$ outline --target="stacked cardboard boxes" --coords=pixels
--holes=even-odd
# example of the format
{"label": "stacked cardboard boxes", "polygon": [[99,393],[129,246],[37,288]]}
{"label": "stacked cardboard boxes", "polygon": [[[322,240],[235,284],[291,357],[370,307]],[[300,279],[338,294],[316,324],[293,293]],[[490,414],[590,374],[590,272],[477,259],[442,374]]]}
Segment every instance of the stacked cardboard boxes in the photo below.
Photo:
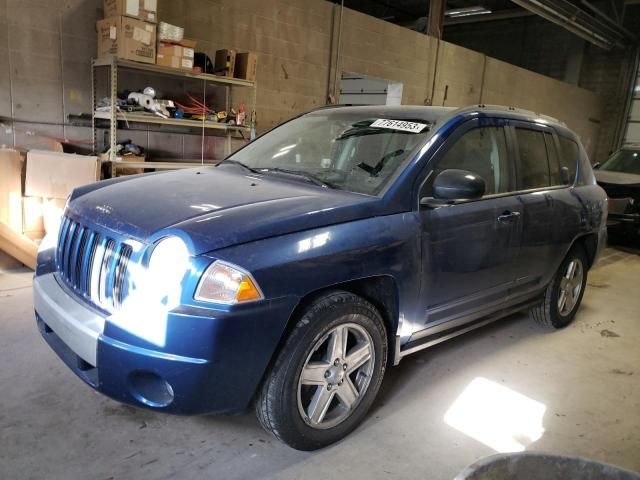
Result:
{"label": "stacked cardboard boxes", "polygon": [[215,74],[219,76],[242,79],[252,81],[256,81],[257,67],[257,54],[253,52],[238,53],[236,50],[224,49],[216,51],[214,70]]}
{"label": "stacked cardboard boxes", "polygon": [[163,66],[188,71],[193,71],[194,63],[196,41],[185,39],[176,42],[162,41],[158,42],[157,53],[157,64]]}
{"label": "stacked cardboard boxes", "polygon": [[14,231],[22,234],[35,241],[41,240],[47,232],[55,230],[67,198],[73,189],[79,186],[94,182],[100,179],[99,163],[96,157],[66,154],[61,152],[32,150],[27,153],[25,166],[25,156],[20,152],[9,149],[0,149],[0,220]]}
{"label": "stacked cardboard boxes", "polygon": [[156,60],[156,38],[157,0],[104,0],[105,19],[97,21],[98,43],[98,58],[114,56],[121,59],[130,60],[146,63],[155,64]]}

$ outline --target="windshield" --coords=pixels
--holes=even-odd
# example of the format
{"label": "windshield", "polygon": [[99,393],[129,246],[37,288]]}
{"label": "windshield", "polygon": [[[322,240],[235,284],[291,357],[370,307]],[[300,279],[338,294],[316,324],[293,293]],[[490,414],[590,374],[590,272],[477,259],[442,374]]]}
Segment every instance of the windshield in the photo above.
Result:
{"label": "windshield", "polygon": [[617,152],[604,163],[600,166],[599,170],[622,172],[636,174],[640,175],[640,157],[638,151],[628,150],[621,150]]}
{"label": "windshield", "polygon": [[334,111],[316,112],[295,119],[277,128],[254,141],[228,159],[229,161],[238,162],[262,174],[287,176],[327,187],[371,195],[376,195],[383,190],[395,173],[401,168],[414,150],[423,143],[428,135],[430,124],[424,120],[401,120],[390,118],[383,119],[372,116],[370,112],[356,113]]}

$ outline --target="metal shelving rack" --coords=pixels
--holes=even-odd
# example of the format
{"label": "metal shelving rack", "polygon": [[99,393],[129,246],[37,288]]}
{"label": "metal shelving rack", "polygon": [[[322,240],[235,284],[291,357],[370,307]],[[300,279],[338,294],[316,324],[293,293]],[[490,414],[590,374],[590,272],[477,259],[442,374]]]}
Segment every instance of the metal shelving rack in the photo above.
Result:
{"label": "metal shelving rack", "polygon": [[[114,177],[118,163],[122,163],[122,168],[132,168],[131,162],[116,162],[116,153],[118,122],[151,124],[158,125],[167,125],[179,127],[198,128],[202,137],[201,164],[204,164],[204,143],[205,129],[224,133],[227,138],[225,152],[229,156],[232,147],[231,142],[234,136],[240,135],[253,137],[255,133],[256,101],[257,87],[256,82],[207,74],[200,74],[168,68],[156,65],[135,62],[114,58],[92,60],[92,117],[93,151],[96,152],[98,142],[97,135],[97,120],[109,120],[109,136],[110,154],[109,159],[112,163],[112,173]],[[206,93],[208,84],[213,84],[225,89],[225,110],[230,112],[231,104],[231,88],[236,87],[243,87],[252,89],[251,97],[251,104],[248,110],[248,125],[240,126],[220,123],[204,119],[200,120],[165,118],[148,113],[134,112],[129,113],[118,111],[117,106],[117,96],[120,70],[130,70],[154,74],[202,81],[203,89],[203,103],[206,103]],[[97,68],[103,68],[108,70],[110,111],[97,111]],[[187,168],[198,164],[175,162],[149,162],[144,165],[150,168]]]}

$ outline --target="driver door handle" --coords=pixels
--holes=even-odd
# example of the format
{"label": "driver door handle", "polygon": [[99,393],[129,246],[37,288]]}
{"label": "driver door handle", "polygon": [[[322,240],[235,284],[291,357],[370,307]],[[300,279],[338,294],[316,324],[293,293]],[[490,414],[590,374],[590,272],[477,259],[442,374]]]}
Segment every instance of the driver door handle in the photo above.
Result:
{"label": "driver door handle", "polygon": [[514,211],[505,211],[499,216],[498,216],[497,220],[502,223],[511,223],[518,219],[521,215],[520,212]]}

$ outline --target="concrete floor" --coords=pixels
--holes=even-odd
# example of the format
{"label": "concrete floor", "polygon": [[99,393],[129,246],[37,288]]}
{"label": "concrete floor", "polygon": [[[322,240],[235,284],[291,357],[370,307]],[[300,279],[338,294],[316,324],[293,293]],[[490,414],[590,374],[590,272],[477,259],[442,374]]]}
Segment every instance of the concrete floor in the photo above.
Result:
{"label": "concrete floor", "polygon": [[341,474],[349,478],[451,479],[469,463],[500,450],[522,448],[590,457],[640,472],[640,255],[609,249],[597,269],[591,272],[584,302],[575,323],[563,331],[548,333],[536,327],[522,314],[412,356],[388,372],[379,400],[366,422],[345,441],[317,453],[302,453],[287,448],[262,431],[251,413],[233,417],[174,417],[123,406],[92,391],[66,369],[40,338],[33,319],[29,273],[0,275],[0,479],[171,479],[337,478]]}

